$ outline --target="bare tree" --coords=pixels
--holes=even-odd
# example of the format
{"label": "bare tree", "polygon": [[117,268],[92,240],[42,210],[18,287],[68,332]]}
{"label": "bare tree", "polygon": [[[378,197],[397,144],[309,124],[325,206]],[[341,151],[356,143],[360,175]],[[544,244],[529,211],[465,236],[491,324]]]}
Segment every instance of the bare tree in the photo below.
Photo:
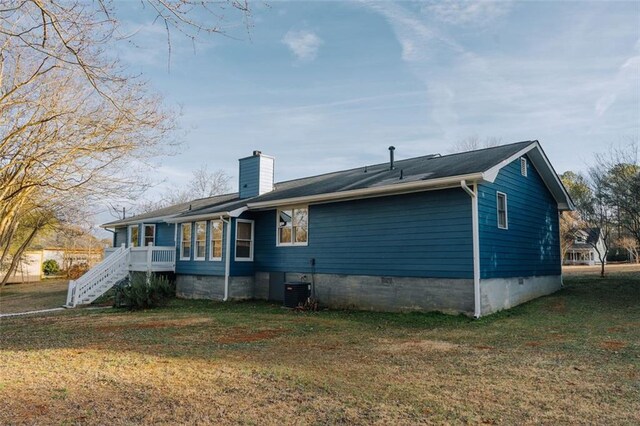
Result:
{"label": "bare tree", "polygon": [[211,197],[217,195],[225,194],[230,191],[230,182],[231,178],[227,173],[222,170],[209,171],[207,164],[201,166],[192,172],[192,180],[184,187],[173,187],[167,190],[156,200],[144,200],[136,207],[136,213],[141,214],[169,206],[188,202],[195,199]]}
{"label": "bare tree", "polygon": [[632,140],[627,144],[616,146],[611,146],[607,153],[596,155],[595,163],[598,169],[606,171],[606,175],[603,181],[607,201],[614,211],[615,215],[614,219],[617,225],[617,237],[621,238],[624,234],[628,234],[635,238],[637,244],[640,245],[640,163],[639,148],[637,140]]}
{"label": "bare tree", "polygon": [[[170,153],[176,144],[171,136],[174,126],[173,113],[163,108],[160,98],[149,91],[144,81],[126,73],[118,61],[107,53],[120,36],[119,23],[113,16],[113,4],[106,0],[89,3],[78,1],[62,2],[35,0],[0,3],[0,265],[11,259],[2,284],[15,266],[15,260],[46,225],[68,220],[79,206],[86,206],[107,196],[129,196],[145,187],[144,180],[135,175],[154,157]],[[220,3],[210,3],[192,0],[143,0],[142,4],[154,11],[155,17],[164,23],[170,50],[172,29],[193,39],[197,34],[223,32],[217,24],[223,17],[217,13],[230,9],[249,15],[246,2],[232,0]]]}
{"label": "bare tree", "polygon": [[627,251],[629,257],[632,262],[640,263],[640,246],[634,237],[624,236],[615,241],[615,244],[619,247]]}
{"label": "bare tree", "polygon": [[502,138],[498,137],[487,137],[483,139],[477,134],[469,136],[458,141],[453,145],[449,151],[450,153],[454,153],[470,151],[493,147],[498,146],[502,144]]}

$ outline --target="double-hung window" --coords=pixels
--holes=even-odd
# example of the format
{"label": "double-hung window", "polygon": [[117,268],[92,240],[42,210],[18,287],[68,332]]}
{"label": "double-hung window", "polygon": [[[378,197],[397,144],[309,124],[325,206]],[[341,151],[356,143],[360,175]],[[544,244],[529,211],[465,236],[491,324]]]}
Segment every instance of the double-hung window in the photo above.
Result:
{"label": "double-hung window", "polygon": [[190,260],[191,254],[191,243],[192,227],[191,223],[181,223],[181,232],[180,255],[180,260]]}
{"label": "double-hung window", "polygon": [[253,221],[237,219],[236,226],[236,242],[235,261],[253,261],[253,240],[254,234],[253,225]]}
{"label": "double-hung window", "polygon": [[139,245],[139,229],[138,225],[132,225],[128,227],[128,234],[129,238],[128,241],[129,247],[138,247]]}
{"label": "double-hung window", "polygon": [[507,195],[501,192],[497,192],[497,222],[498,228],[503,229],[508,229],[508,224],[507,201]]}
{"label": "double-hung window", "polygon": [[194,248],[195,246],[194,260],[204,260],[206,256],[206,221],[195,222],[195,236],[194,234],[195,241]]}
{"label": "double-hung window", "polygon": [[144,246],[148,246],[149,244],[154,245],[155,245],[155,225],[153,224],[145,224],[144,227]]}
{"label": "double-hung window", "polygon": [[222,253],[223,231],[223,222],[220,220],[211,220],[210,225],[210,260],[218,260],[218,261],[222,259]]}
{"label": "double-hung window", "polygon": [[277,229],[277,243],[279,246],[294,245],[308,245],[308,207],[295,207],[297,208],[285,209],[279,209],[277,216],[278,220]]}

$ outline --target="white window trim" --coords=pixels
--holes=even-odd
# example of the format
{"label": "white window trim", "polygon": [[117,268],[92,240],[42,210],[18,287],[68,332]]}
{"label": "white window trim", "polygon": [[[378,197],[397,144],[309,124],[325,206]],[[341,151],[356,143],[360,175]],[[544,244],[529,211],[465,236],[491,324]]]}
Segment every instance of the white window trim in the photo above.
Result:
{"label": "white window trim", "polygon": [[136,243],[135,247],[139,247],[140,245],[140,238],[139,225],[137,224],[135,225],[129,225],[127,228],[127,246],[129,247],[133,247],[132,242],[132,229],[137,227],[138,231],[138,240]]}
{"label": "white window trim", "polygon": [[[185,222],[186,223],[180,223],[180,237],[179,241],[180,247],[180,260],[188,261],[191,260],[191,253],[189,253],[189,255],[185,257],[184,254],[183,237],[184,229],[184,225],[189,224],[191,228],[191,232],[193,233],[193,225],[194,224]],[[191,236],[190,235],[189,240],[191,240]],[[193,247],[192,246],[190,251],[191,252]]]}
{"label": "white window trim", "polygon": [[[308,205],[296,205],[298,206],[283,207],[276,209],[276,247],[303,247],[308,246],[309,236],[309,209]],[[303,208],[307,210],[307,241],[302,243],[298,242],[285,243],[281,243],[280,240],[279,224],[280,212],[283,210],[291,210],[293,215],[293,210]],[[292,219],[292,239],[293,237],[293,216]]]}
{"label": "white window trim", "polygon": [[528,175],[528,162],[526,158],[525,157],[521,157],[520,160],[520,165],[521,175],[525,177],[529,176]]}
{"label": "white window trim", "polygon": [[[497,227],[500,229],[508,230],[508,201],[507,194],[502,192],[497,191],[496,194],[496,209]],[[503,195],[504,196],[505,204],[504,202],[505,210],[505,225],[504,227],[500,226],[499,213],[499,195]]]}
{"label": "white window trim", "polygon": [[[254,246],[255,242],[254,241],[255,225],[253,220],[240,219],[236,219],[235,236],[235,243],[236,243],[234,251],[234,260],[238,262],[252,262],[254,255]],[[238,227],[239,222],[247,223],[251,223],[251,231],[250,258],[237,258]]]}
{"label": "white window trim", "polygon": [[[193,259],[195,261],[202,261],[206,260],[207,238],[207,221],[197,221],[193,223],[193,239],[192,243]],[[204,240],[204,245],[205,251],[204,256],[200,257],[197,256],[197,245],[198,241],[197,237],[198,231],[198,224],[202,224],[200,223],[204,223],[204,229],[205,233]]]}
{"label": "white window trim", "polygon": [[155,246],[156,234],[156,224],[143,224],[142,228],[143,230],[142,241],[144,242],[144,246],[147,246],[148,244],[146,241],[146,227],[153,227],[153,240],[152,245]]}
{"label": "white window trim", "polygon": [[218,257],[213,257],[213,247],[211,243],[213,239],[213,223],[218,221],[221,225],[222,236],[221,243],[221,255],[224,250],[224,222],[218,218],[213,220],[209,221],[209,236],[208,240],[209,250],[209,260],[214,261],[222,261],[222,256]]}

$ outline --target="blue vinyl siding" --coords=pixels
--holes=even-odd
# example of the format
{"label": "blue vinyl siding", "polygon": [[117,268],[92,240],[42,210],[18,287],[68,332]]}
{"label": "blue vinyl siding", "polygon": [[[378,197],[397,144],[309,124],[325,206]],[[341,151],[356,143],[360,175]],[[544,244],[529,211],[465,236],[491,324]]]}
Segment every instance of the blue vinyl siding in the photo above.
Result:
{"label": "blue vinyl siding", "polygon": [[259,186],[260,156],[254,156],[246,158],[240,159],[239,172],[239,198],[247,198],[257,196],[259,193]]}
{"label": "blue vinyl siding", "polygon": [[161,223],[156,223],[155,246],[175,246],[174,238],[175,234],[174,235],[175,224]]}
{"label": "blue vinyl siding", "polygon": [[119,247],[123,244],[127,244],[127,227],[121,227],[119,228],[115,228],[113,247]]}
{"label": "blue vinyl siding", "polygon": [[195,222],[192,222],[192,230],[191,239],[192,243],[191,252],[191,260],[180,260],[180,229],[178,229],[176,249],[176,273],[181,274],[206,275],[216,275],[220,276],[224,275],[224,270],[226,250],[225,242],[226,236],[226,226],[223,227],[222,260],[210,260],[210,221],[206,221],[206,251],[205,260],[194,260],[195,244],[194,238],[195,232]]}
{"label": "blue vinyl siding", "polygon": [[444,190],[309,206],[309,240],[307,246],[276,247],[276,210],[254,213],[255,225],[255,244],[254,261],[255,271],[311,272],[311,258],[316,260],[315,271],[319,273],[416,277],[473,278],[471,202],[470,197],[460,189]]}
{"label": "blue vinyl siding", "polygon": [[[520,170],[520,158],[501,169],[494,183],[479,184],[479,220],[481,264],[481,279],[529,276],[560,275],[561,271],[558,213],[557,204],[533,165],[528,160],[528,177],[522,176]],[[504,192],[507,196],[508,229],[499,229],[497,223],[497,192]]]}

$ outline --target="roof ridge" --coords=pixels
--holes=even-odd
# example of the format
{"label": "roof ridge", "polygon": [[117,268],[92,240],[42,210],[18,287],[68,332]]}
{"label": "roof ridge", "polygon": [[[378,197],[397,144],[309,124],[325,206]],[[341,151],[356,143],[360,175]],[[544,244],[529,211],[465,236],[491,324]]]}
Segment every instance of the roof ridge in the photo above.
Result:
{"label": "roof ridge", "polygon": [[[397,160],[394,161],[395,164],[412,160],[416,160],[421,158],[434,159],[444,158],[458,155],[483,151],[504,147],[520,144],[529,143],[529,144],[539,142],[536,140],[529,140],[527,141],[521,141],[490,147],[456,153],[442,155],[436,154],[429,154]],[[352,171],[369,167],[382,166],[389,163],[388,161],[375,164],[367,164],[360,166],[347,169],[323,173],[316,175],[308,176],[276,182],[273,183],[275,185],[293,182],[301,180],[316,178],[324,176],[328,176],[334,174]]]}

